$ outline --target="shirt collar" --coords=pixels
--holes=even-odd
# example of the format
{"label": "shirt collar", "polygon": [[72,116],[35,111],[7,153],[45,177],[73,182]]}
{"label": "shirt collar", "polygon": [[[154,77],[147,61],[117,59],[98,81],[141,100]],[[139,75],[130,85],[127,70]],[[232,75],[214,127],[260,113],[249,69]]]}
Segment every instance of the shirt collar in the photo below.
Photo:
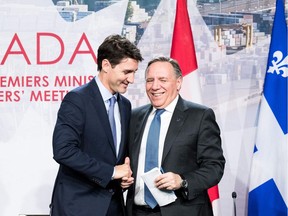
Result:
{"label": "shirt collar", "polygon": [[[177,95],[174,99],[169,105],[164,108],[165,110],[166,111],[170,113],[173,113],[179,98],[179,95]],[[152,114],[153,114],[155,113],[157,109],[153,107]]]}
{"label": "shirt collar", "polygon": [[95,80],[98,86],[100,92],[102,96],[104,102],[108,101],[112,96],[115,96],[116,98],[117,101],[118,94],[119,93],[117,93],[113,95],[112,95],[110,91],[106,88],[98,77],[99,76],[95,76]]}

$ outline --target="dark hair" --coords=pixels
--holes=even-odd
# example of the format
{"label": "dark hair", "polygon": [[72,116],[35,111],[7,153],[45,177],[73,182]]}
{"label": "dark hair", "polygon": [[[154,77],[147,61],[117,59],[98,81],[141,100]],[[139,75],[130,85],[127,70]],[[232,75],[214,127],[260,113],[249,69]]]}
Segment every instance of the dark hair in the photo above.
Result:
{"label": "dark hair", "polygon": [[150,65],[156,62],[168,62],[173,66],[176,77],[177,78],[182,77],[182,72],[178,62],[176,62],[178,61],[169,57],[159,56],[161,57],[157,57],[148,62],[148,64],[145,71],[146,72],[145,75],[146,75]]}
{"label": "dark hair", "polygon": [[106,59],[110,62],[111,66],[113,67],[120,63],[123,59],[127,58],[131,58],[137,60],[138,62],[143,60],[139,49],[134,44],[124,37],[123,37],[119,35],[109,35],[98,48],[97,61],[98,68],[96,69],[101,72],[102,66],[102,62],[105,58]]}

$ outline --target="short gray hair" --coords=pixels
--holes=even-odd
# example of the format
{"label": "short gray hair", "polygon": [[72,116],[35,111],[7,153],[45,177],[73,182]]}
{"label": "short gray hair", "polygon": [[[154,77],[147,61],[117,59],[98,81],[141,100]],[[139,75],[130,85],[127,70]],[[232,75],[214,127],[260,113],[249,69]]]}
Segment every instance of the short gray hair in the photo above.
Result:
{"label": "short gray hair", "polygon": [[177,62],[178,61],[169,57],[162,56],[158,57],[157,57],[149,61],[145,71],[145,77],[147,73],[150,65],[156,62],[169,62],[173,67],[176,77],[177,78],[182,77],[182,73],[179,63]]}

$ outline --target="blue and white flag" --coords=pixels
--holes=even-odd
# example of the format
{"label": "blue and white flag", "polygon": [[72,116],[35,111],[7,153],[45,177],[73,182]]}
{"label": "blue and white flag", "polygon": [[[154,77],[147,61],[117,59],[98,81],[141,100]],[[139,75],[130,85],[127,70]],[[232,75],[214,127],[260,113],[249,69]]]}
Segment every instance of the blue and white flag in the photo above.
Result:
{"label": "blue and white flag", "polygon": [[249,188],[248,207],[248,216],[287,216],[288,192],[288,149],[287,126],[287,111],[288,113],[287,102],[288,93],[287,84],[288,77],[287,34],[287,24],[285,18],[285,0],[277,0],[269,53],[263,93],[259,114],[259,118],[256,138],[256,142],[252,162]]}

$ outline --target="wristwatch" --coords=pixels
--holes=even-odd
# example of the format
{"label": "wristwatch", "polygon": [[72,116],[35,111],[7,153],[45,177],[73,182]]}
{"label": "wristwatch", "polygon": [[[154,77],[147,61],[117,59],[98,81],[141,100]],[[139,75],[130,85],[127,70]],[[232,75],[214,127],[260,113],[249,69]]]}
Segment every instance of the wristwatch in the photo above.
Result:
{"label": "wristwatch", "polygon": [[181,175],[180,175],[182,179],[181,186],[182,188],[187,189],[188,187],[188,181]]}

